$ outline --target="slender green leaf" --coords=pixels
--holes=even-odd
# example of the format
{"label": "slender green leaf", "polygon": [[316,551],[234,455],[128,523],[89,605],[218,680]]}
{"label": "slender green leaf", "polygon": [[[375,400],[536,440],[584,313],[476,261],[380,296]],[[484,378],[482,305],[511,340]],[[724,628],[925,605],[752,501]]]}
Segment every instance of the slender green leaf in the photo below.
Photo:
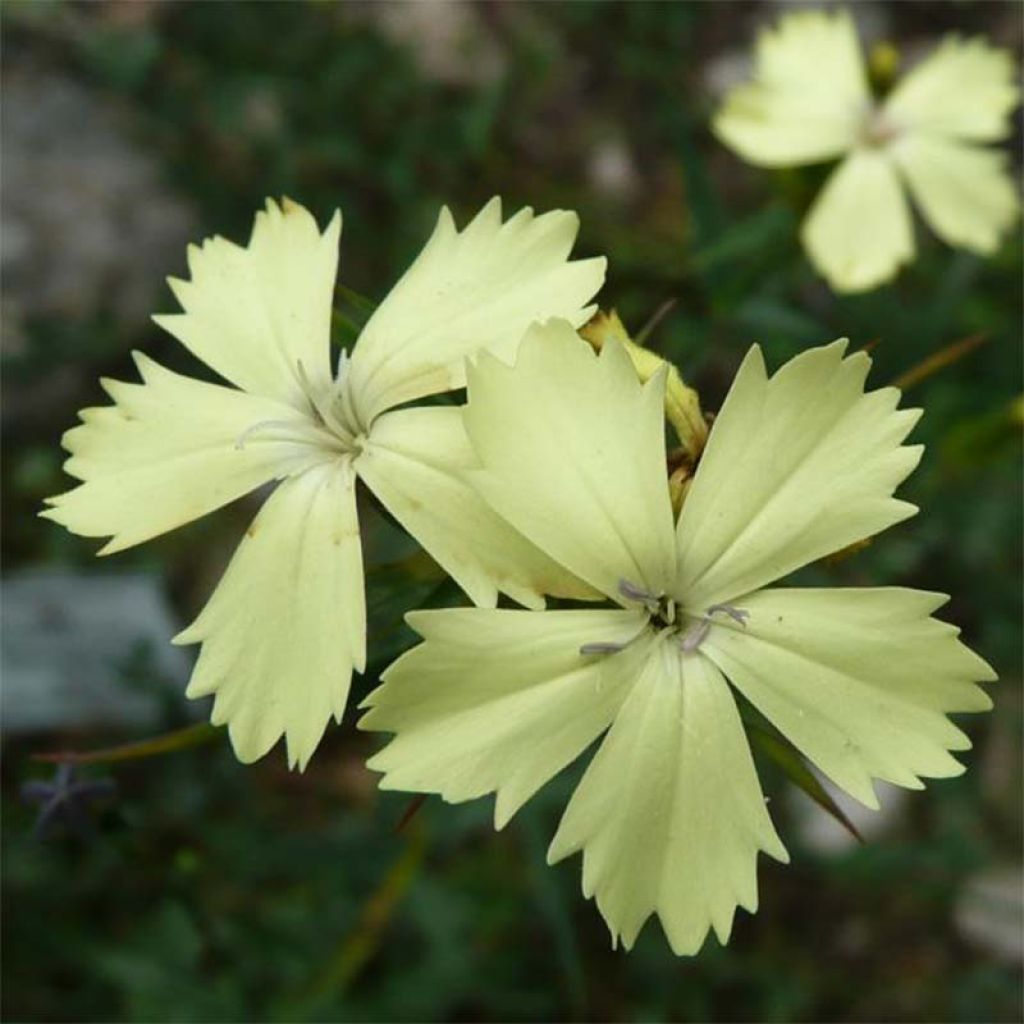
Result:
{"label": "slender green leaf", "polygon": [[360,293],[339,282],[336,286],[336,292],[344,301],[368,316],[376,310],[377,304]]}
{"label": "slender green leaf", "polygon": [[33,760],[50,763],[110,763],[147,758],[190,748],[219,738],[224,730],[205,721],[148,739],[85,752],[68,751],[34,754]]}
{"label": "slender green leaf", "polygon": [[788,238],[795,230],[794,218],[791,210],[782,206],[771,206],[729,227],[718,237],[695,253],[690,264],[696,269],[704,271],[757,257],[767,250]]}
{"label": "slender green leaf", "polygon": [[386,930],[397,908],[417,876],[426,851],[426,837],[422,828],[411,829],[407,843],[362,907],[355,928],[344,936],[305,990],[288,1003],[288,1019],[319,1019],[318,1012],[323,1006],[330,1005],[345,991],[373,957],[383,942]]}
{"label": "slender green leaf", "polygon": [[752,745],[777,765],[789,780],[829,814],[859,842],[864,842],[860,833],[813,773],[797,749],[780,735],[757,723],[747,722],[747,729]]}

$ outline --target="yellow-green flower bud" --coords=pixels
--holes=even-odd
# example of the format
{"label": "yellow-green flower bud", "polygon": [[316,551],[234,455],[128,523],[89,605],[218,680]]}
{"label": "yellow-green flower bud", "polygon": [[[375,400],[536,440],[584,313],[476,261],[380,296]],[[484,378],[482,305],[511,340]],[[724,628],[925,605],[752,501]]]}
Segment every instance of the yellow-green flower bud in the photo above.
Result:
{"label": "yellow-green flower bud", "polygon": [[665,396],[665,414],[675,431],[682,447],[693,462],[698,458],[706,443],[708,426],[701,409],[698,393],[686,384],[675,366],[655,353],[633,341],[614,308],[608,312],[599,311],[579,332],[598,352],[610,338],[620,342],[626,350],[641,380],[649,380],[663,365],[668,367]]}

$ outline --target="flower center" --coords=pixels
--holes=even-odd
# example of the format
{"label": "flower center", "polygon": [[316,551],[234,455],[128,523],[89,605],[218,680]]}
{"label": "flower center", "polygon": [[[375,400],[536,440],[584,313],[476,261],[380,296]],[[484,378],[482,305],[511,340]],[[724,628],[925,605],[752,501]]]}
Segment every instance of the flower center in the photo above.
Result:
{"label": "flower center", "polygon": [[871,108],[865,113],[860,130],[860,139],[863,144],[872,148],[881,148],[891,143],[900,136],[901,130],[899,126],[879,108]]}
{"label": "flower center", "polygon": [[[654,593],[624,579],[619,582],[619,591],[622,596],[643,605],[649,616],[649,625],[659,632],[664,631],[677,643],[681,651],[689,653],[699,649],[711,628],[713,616],[717,614],[726,616],[745,628],[750,612],[728,604],[716,604],[709,607],[704,614],[680,613],[675,599],[667,595]],[[614,654],[626,648],[633,640],[624,643],[600,641],[584,643],[579,649],[580,655]]]}
{"label": "flower center", "polygon": [[291,420],[262,420],[251,425],[236,439],[235,448],[241,450],[252,441],[284,441],[309,445],[342,454],[351,454],[360,450],[365,434],[352,409],[347,377],[348,363],[347,352],[341,351],[336,376],[326,388],[311,381],[301,361],[296,364],[297,375],[308,405],[307,418]]}
{"label": "flower center", "polygon": [[624,579],[619,582],[619,591],[622,596],[640,603],[645,606],[651,618],[652,623],[658,628],[666,628],[672,626],[676,620],[676,605],[674,599],[665,595],[656,595]]}

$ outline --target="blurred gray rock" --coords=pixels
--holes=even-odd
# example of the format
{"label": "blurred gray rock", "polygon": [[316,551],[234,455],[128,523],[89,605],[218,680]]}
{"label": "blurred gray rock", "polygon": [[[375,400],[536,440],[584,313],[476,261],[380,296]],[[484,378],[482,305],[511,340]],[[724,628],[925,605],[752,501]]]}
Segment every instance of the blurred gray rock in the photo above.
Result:
{"label": "blurred gray rock", "polygon": [[[812,767],[812,770],[836,804],[866,841],[882,837],[900,820],[904,806],[911,792],[903,788],[881,781],[875,781],[874,786],[880,805],[877,811],[869,809],[839,788]],[[830,815],[793,787],[790,797],[794,823],[804,844],[818,853],[827,854],[839,854],[857,846],[857,840]]]}
{"label": "blurred gray rock", "polygon": [[589,181],[596,192],[613,201],[624,202],[636,198],[642,185],[637,166],[627,145],[621,138],[607,138],[596,144],[591,151],[587,163],[587,170]]}
{"label": "blurred gray rock", "polygon": [[9,354],[25,343],[21,325],[25,317],[44,314],[81,319],[103,308],[128,325],[140,325],[152,313],[165,275],[182,262],[184,246],[196,231],[186,203],[169,193],[160,180],[157,163],[125,136],[118,110],[71,77],[23,63],[5,67],[0,78],[0,122],[3,186],[0,198],[0,263],[4,317],[4,348]]}
{"label": "blurred gray rock", "polygon": [[141,573],[75,573],[38,570],[5,577],[0,602],[0,633],[2,640],[0,668],[0,719],[4,733],[40,732],[105,725],[135,729],[159,726],[168,701],[186,703],[184,692],[192,657],[187,649],[170,646],[169,640],[178,630],[157,576]]}
{"label": "blurred gray rock", "polygon": [[344,16],[353,21],[365,21],[374,25],[382,35],[406,49],[426,79],[453,85],[486,85],[499,79],[505,71],[506,58],[493,34],[488,31],[480,6],[465,0],[419,0],[415,3],[374,0],[368,3],[350,3],[339,6]]}
{"label": "blurred gray rock", "polygon": [[955,923],[960,934],[973,944],[1002,959],[1014,962],[1024,962],[1024,870],[1020,866],[1008,865],[990,869],[975,876],[966,883],[958,898],[954,913]]}

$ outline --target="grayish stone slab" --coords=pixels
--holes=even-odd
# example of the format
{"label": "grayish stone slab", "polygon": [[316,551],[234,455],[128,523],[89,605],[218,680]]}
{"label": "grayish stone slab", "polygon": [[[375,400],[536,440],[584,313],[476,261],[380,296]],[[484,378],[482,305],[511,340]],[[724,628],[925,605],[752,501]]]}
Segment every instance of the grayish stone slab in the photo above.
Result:
{"label": "grayish stone slab", "polygon": [[0,647],[0,719],[4,733],[24,733],[106,725],[135,729],[159,726],[168,700],[185,702],[184,691],[192,659],[189,649],[174,647],[168,642],[178,629],[157,575],[137,572],[79,574],[60,571],[33,571],[5,577],[0,602]]}
{"label": "grayish stone slab", "polygon": [[[875,779],[874,786],[881,807],[876,811],[868,808],[848,794],[811,766],[813,772],[840,809],[867,842],[882,838],[900,822],[912,791]],[[805,844],[818,853],[826,855],[841,854],[857,846],[857,841],[843,826],[794,787],[789,795],[794,816],[794,824]]]}
{"label": "grayish stone slab", "polygon": [[964,886],[958,898],[954,913],[955,922],[961,935],[974,945],[1001,959],[1016,963],[1024,963],[1024,871],[1020,865],[1000,865],[975,875]]}

